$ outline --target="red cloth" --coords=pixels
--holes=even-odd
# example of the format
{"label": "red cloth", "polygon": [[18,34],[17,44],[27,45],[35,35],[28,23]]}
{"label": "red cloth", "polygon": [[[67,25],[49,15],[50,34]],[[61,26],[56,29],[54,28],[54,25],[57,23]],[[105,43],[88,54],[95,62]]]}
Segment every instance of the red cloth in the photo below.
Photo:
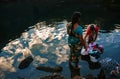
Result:
{"label": "red cloth", "polygon": [[[89,42],[93,40],[94,40],[94,35],[91,34],[90,26],[92,25],[89,25],[87,29],[86,35],[88,35],[89,41]],[[94,25],[96,35],[97,33],[98,35],[99,27],[95,25]]]}
{"label": "red cloth", "polygon": [[[86,34],[89,35],[91,31],[90,28],[90,26],[88,26]],[[98,26],[94,26],[96,34],[97,32],[98,34],[99,28]]]}

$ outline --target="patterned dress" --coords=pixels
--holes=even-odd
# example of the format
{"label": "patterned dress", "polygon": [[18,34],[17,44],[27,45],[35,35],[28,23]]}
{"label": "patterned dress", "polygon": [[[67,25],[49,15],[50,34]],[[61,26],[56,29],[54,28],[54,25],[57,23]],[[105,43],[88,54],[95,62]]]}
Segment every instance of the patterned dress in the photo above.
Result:
{"label": "patterned dress", "polygon": [[79,36],[83,34],[82,27],[79,25],[76,29],[72,30],[71,29],[72,25],[73,24],[69,23],[67,25],[67,34],[69,35],[68,38],[68,44],[70,48],[70,58],[73,56],[77,58],[80,56],[82,47],[82,44],[79,37],[81,37]]}

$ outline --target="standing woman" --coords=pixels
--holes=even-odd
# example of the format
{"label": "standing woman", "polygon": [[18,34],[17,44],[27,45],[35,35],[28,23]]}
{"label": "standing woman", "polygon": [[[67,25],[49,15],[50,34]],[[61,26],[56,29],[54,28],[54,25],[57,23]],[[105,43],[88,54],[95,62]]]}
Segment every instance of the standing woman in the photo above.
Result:
{"label": "standing woman", "polygon": [[75,12],[72,17],[71,20],[72,21],[67,24],[67,34],[69,35],[68,38],[68,44],[70,48],[70,55],[69,62],[74,64],[74,67],[77,68],[78,68],[78,64],[81,52],[82,47],[85,47],[83,48],[87,49],[86,45],[83,39],[83,31],[81,26],[80,25],[80,21],[81,13],[79,12]]}

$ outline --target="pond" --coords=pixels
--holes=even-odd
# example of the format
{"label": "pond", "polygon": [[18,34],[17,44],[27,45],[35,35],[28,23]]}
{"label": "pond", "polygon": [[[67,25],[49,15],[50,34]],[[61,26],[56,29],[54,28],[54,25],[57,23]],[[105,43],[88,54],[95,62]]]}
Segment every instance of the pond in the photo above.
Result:
{"label": "pond", "polygon": [[[29,79],[38,79],[38,78],[50,75],[54,75],[53,71],[48,67],[50,67],[54,68],[59,66],[62,67],[62,71],[58,73],[68,79],[72,78],[70,77],[75,73],[70,70],[68,61],[69,59],[69,55],[70,51],[68,45],[68,36],[66,33],[66,25],[70,20],[71,16],[74,11],[82,11],[81,24],[84,28],[83,27],[84,32],[87,25],[91,23],[96,23],[100,25],[101,27],[101,31],[100,29],[99,34],[96,42],[99,44],[103,45],[104,49],[103,53],[97,61],[101,61],[106,58],[110,58],[113,59],[119,63],[120,58],[119,54],[120,50],[120,30],[119,17],[119,13],[115,11],[109,10],[99,4],[84,4],[76,2],[75,4],[70,0],[70,2],[63,1],[57,2],[46,3],[46,5],[41,3],[32,3],[28,2],[25,3],[21,1],[19,4],[19,0],[16,4],[15,2],[11,3],[1,3],[1,5],[0,10],[1,8],[0,23],[1,27],[2,27],[0,32],[1,40],[0,48],[2,48],[1,52],[0,53],[0,79],[24,79],[22,78]],[[80,59],[79,63],[81,67],[80,70],[78,70],[77,74],[83,76],[90,74],[96,76],[99,74],[101,67],[97,66],[97,67],[92,64],[86,60]],[[32,56],[33,60],[29,65],[29,66],[24,69],[20,69],[18,68],[22,60],[29,56]],[[35,68],[39,66],[41,66],[41,70],[39,70]]]}
{"label": "pond", "polygon": [[[50,24],[46,24],[46,21],[42,22],[39,22],[33,26],[29,27],[29,31],[28,29],[27,31],[22,33],[22,35],[18,38],[10,42],[3,48],[1,53],[0,54],[0,74],[1,72],[0,78],[3,79],[16,79],[20,78],[35,79],[53,74],[54,73],[44,70],[38,70],[34,67],[40,66],[54,67],[60,66],[64,69],[59,74],[63,75],[65,78],[70,79],[71,77],[71,73],[73,72],[70,72],[68,61],[69,53],[70,53],[67,40],[68,36],[66,33],[66,24],[69,22],[66,20],[62,20],[64,21],[57,22],[53,22]],[[112,32],[106,32],[106,30],[100,30],[97,40],[97,43],[103,45],[104,47],[104,52],[100,57],[98,60],[101,61],[101,60],[106,58],[107,57],[114,59],[119,62],[120,58],[119,56],[120,48],[120,32],[119,25],[117,24],[115,29],[110,31]],[[88,74],[93,74],[91,75],[97,76],[98,73],[99,75],[100,68],[98,67],[99,68],[90,67],[93,65],[84,60],[80,60],[79,64],[81,65],[80,72],[79,70],[80,75],[84,76]],[[30,55],[33,57],[33,61],[27,68],[23,69],[19,69],[18,67],[21,61]]]}

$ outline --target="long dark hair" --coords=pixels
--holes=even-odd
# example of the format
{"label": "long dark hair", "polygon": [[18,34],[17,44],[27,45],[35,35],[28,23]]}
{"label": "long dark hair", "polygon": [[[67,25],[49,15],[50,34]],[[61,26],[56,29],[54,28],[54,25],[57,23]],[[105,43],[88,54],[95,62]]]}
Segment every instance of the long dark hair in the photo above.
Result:
{"label": "long dark hair", "polygon": [[74,12],[71,19],[72,25],[71,30],[71,34],[73,29],[74,24],[78,22],[80,20],[81,14],[80,12]]}

